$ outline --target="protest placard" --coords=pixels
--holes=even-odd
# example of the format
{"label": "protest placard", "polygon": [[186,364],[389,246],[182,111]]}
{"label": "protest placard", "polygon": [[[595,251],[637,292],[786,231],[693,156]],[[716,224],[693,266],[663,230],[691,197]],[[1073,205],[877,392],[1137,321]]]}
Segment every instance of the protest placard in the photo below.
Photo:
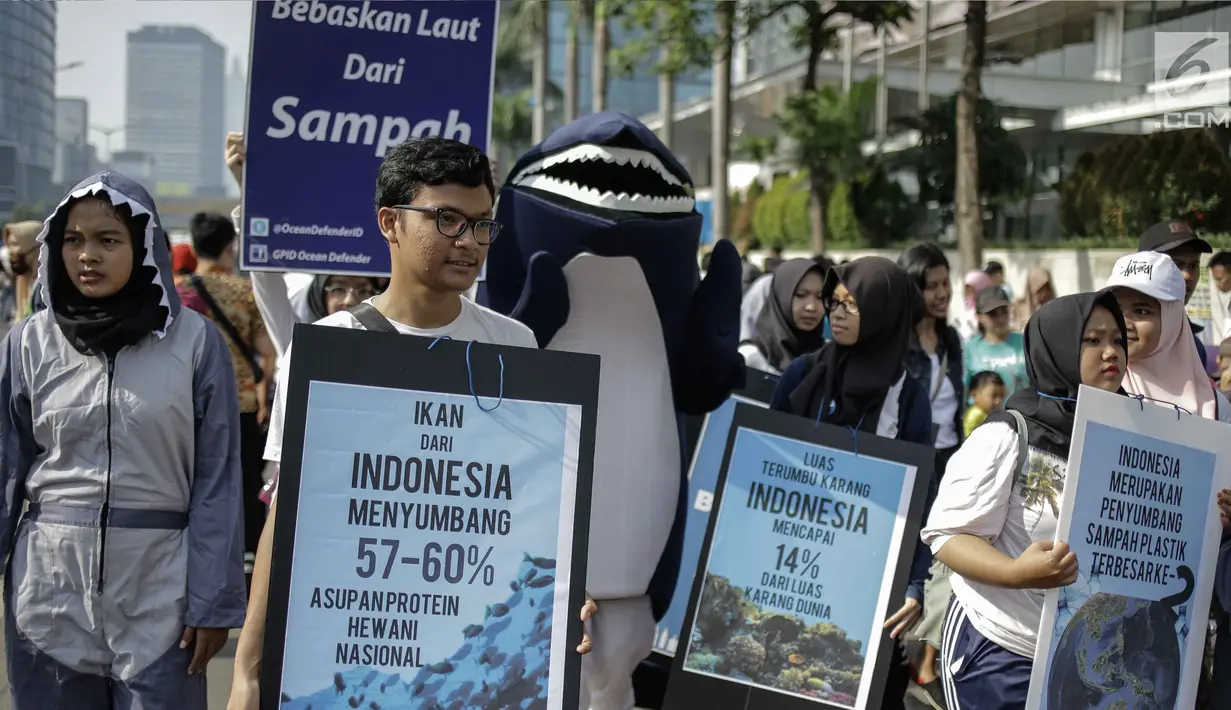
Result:
{"label": "protest placard", "polygon": [[261,689],[262,708],[292,710],[374,707],[391,710],[437,707],[533,707],[574,710],[578,702],[582,627],[578,614],[583,604],[599,369],[598,357],[299,324],[290,376]]}
{"label": "protest placard", "polygon": [[1027,706],[1033,710],[1078,710],[1120,707],[1186,708],[1194,707],[1206,633],[1221,526],[1215,500],[1218,490],[1228,485],[1227,467],[1231,464],[1231,427],[1160,404],[1081,387],[1066,474],[1032,469],[1027,474],[1042,483],[1036,487],[1058,511],[1056,540],[1067,542],[1079,561],[1079,579],[1074,585],[1047,591]]}
{"label": "protest placard", "polygon": [[705,541],[664,706],[668,710],[703,707],[714,710],[740,710],[751,707],[798,708],[837,707],[864,710],[880,708],[894,645],[881,625],[903,602],[932,472],[933,449],[822,424],[800,417],[739,403],[732,422]]}
{"label": "protest placard", "polygon": [[438,135],[486,148],[489,142],[498,4],[495,0],[375,2],[371,0],[272,0],[253,3],[242,227],[240,256],[242,269],[387,276],[390,268],[388,248],[375,219],[372,194],[379,164],[389,148],[413,136]]}
{"label": "protest placard", "polygon": [[667,612],[657,624],[653,648],[655,654],[663,657],[668,668],[677,647],[708,524],[715,486],[717,482],[736,405],[741,402],[754,406],[767,407],[777,381],[776,377],[752,368],[746,368],[746,386],[735,393],[718,409],[702,417],[689,417],[685,424],[686,440],[690,442],[692,454],[688,470],[688,507],[682,557],[676,588]]}

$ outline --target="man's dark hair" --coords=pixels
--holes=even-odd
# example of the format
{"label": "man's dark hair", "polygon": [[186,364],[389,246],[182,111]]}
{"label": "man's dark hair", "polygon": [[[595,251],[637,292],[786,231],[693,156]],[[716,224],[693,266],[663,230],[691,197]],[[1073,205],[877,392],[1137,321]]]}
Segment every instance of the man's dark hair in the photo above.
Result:
{"label": "man's dark hair", "polygon": [[485,187],[495,200],[495,190],[490,164],[486,155],[476,147],[450,139],[435,137],[410,138],[388,150],[379,168],[375,199],[377,208],[412,203],[426,187],[458,183],[467,187]]}
{"label": "man's dark hair", "polygon": [[194,249],[199,256],[206,259],[215,260],[219,259],[227,246],[235,240],[236,236],[234,225],[228,217],[219,214],[203,213],[197,213],[191,218],[190,227],[192,242]]}
{"label": "man's dark hair", "polygon": [[1211,268],[1215,266],[1220,266],[1229,271],[1231,271],[1231,251],[1222,250],[1215,253],[1211,256],[1208,265]]}
{"label": "man's dark hair", "polygon": [[984,268],[984,272],[990,276],[998,274],[1003,275],[1004,271],[1004,266],[1000,262],[994,261],[988,261]]}

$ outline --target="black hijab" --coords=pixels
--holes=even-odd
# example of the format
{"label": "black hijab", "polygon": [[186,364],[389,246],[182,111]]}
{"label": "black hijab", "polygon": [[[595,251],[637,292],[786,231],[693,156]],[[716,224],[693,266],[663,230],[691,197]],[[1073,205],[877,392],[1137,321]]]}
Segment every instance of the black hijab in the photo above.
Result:
{"label": "black hijab", "polygon": [[778,266],[773,273],[771,284],[771,298],[767,299],[755,322],[755,332],[749,340],[757,346],[770,364],[779,370],[784,370],[793,360],[801,355],[819,350],[824,343],[823,328],[820,324],[811,331],[802,331],[796,326],[793,316],[793,299],[799,285],[807,274],[814,272],[824,276],[823,268],[811,259],[792,259]]}
{"label": "black hijab", "polygon": [[[333,275],[329,274],[316,274],[308,288],[306,296],[308,310],[314,322],[324,318],[329,315],[325,294],[325,290],[328,282]],[[380,293],[379,280],[375,278],[368,278],[375,293]]]}
{"label": "black hijab", "polygon": [[[145,241],[149,215],[133,216],[127,204],[114,208],[116,217],[128,226],[133,254],[132,271],[126,284],[113,295],[102,298],[91,298],[82,294],[70,279],[62,257],[62,248],[69,212],[77,200],[71,200],[51,220],[47,237],[48,274],[52,292],[52,311],[63,334],[78,351],[85,353],[103,353],[113,357],[123,347],[135,344],[147,335],[161,329],[167,320],[168,308],[162,304],[163,290],[157,282],[159,276],[156,267],[145,264],[147,253]],[[106,192],[82,199],[101,199],[108,202]]]}
{"label": "black hijab", "polygon": [[[828,300],[840,282],[851,293],[860,311],[860,331],[856,345],[846,346],[829,341],[816,356],[814,366],[790,395],[790,412],[836,425],[857,426],[864,430],[875,431],[881,407],[890,387],[902,376],[910,336],[925,310],[922,295],[911,277],[893,261],[879,257],[865,257],[832,268],[826,278],[822,296]],[[821,418],[822,406],[833,411]]]}
{"label": "black hijab", "polygon": [[1087,322],[1096,306],[1103,306],[1111,312],[1126,339],[1126,327],[1122,313],[1111,291],[1075,294],[1058,298],[1039,308],[1028,321],[1024,337],[1027,375],[1032,385],[1012,394],[1005,406],[1021,413],[1026,420],[1029,444],[1064,458],[1068,456],[1075,414],[1077,397],[1080,384],[1080,356]]}

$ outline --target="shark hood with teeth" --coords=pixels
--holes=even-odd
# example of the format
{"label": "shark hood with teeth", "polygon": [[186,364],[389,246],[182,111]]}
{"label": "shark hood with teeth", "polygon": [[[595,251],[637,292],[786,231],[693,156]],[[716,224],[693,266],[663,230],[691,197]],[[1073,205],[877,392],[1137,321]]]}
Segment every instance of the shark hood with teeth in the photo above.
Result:
{"label": "shark hood with teeth", "polygon": [[128,204],[134,216],[149,215],[144,235],[132,235],[134,239],[143,238],[145,249],[144,266],[155,268],[157,275],[152,282],[161,289],[160,306],[166,309],[166,317],[160,329],[153,332],[157,338],[164,338],[167,329],[180,312],[181,302],[175,286],[168,245],[168,238],[161,224],[153,199],[142,186],[121,174],[113,171],[104,171],[83,180],[77,184],[46,219],[38,236],[39,254],[37,282],[41,297],[50,309],[52,305],[51,266],[59,263],[58,254],[53,261],[48,242],[53,223],[66,217],[70,204],[82,198],[105,193],[113,206]]}
{"label": "shark hood with teeth", "polygon": [[501,190],[496,217],[503,229],[489,251],[481,299],[500,313],[511,313],[519,301],[530,258],[538,252],[550,252],[563,265],[582,252],[608,257],[629,256],[639,260],[659,309],[668,350],[675,352],[689,300],[699,281],[696,255],[701,243],[702,216],[696,211],[693,182],[687,171],[656,135],[633,117],[610,110],[584,117],[560,128],[517,160]]}
{"label": "shark hood with teeth", "polygon": [[631,117],[617,112],[604,112],[580,119],[557,131],[522,157],[513,168],[508,183],[514,187],[535,192],[564,204],[572,203],[583,211],[591,210],[618,219],[625,213],[670,216],[696,213],[692,182],[686,170],[649,129]]}

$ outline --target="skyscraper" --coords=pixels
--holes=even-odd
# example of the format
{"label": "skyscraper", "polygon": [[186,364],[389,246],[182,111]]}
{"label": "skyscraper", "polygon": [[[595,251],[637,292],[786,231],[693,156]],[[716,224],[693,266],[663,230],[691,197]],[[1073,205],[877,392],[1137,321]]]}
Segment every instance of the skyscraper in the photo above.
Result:
{"label": "skyscraper", "polygon": [[230,131],[245,131],[245,116],[247,96],[247,80],[243,63],[238,56],[232,58],[230,69],[226,76],[226,121],[225,130]]}
{"label": "skyscraper", "polygon": [[51,181],[54,159],[55,131],[55,71],[56,3],[20,3],[2,2],[0,6],[0,217],[6,216],[15,204],[28,203],[52,197]]}
{"label": "skyscraper", "polygon": [[[230,69],[226,77],[226,131],[245,131],[247,92],[247,80],[244,68],[244,64],[239,57],[233,57]],[[239,191],[224,164],[224,171],[223,182],[229,195],[239,197]]]}
{"label": "skyscraper", "polygon": [[211,196],[224,194],[225,86],[225,48],[196,27],[146,26],[128,34],[127,61],[127,149],[145,153],[153,162],[153,185],[148,186],[157,196]]}
{"label": "skyscraper", "polygon": [[59,188],[57,192],[63,192],[91,174],[90,157],[88,141],[89,121],[89,107],[85,98],[56,98],[55,143],[55,161],[51,181]]}

